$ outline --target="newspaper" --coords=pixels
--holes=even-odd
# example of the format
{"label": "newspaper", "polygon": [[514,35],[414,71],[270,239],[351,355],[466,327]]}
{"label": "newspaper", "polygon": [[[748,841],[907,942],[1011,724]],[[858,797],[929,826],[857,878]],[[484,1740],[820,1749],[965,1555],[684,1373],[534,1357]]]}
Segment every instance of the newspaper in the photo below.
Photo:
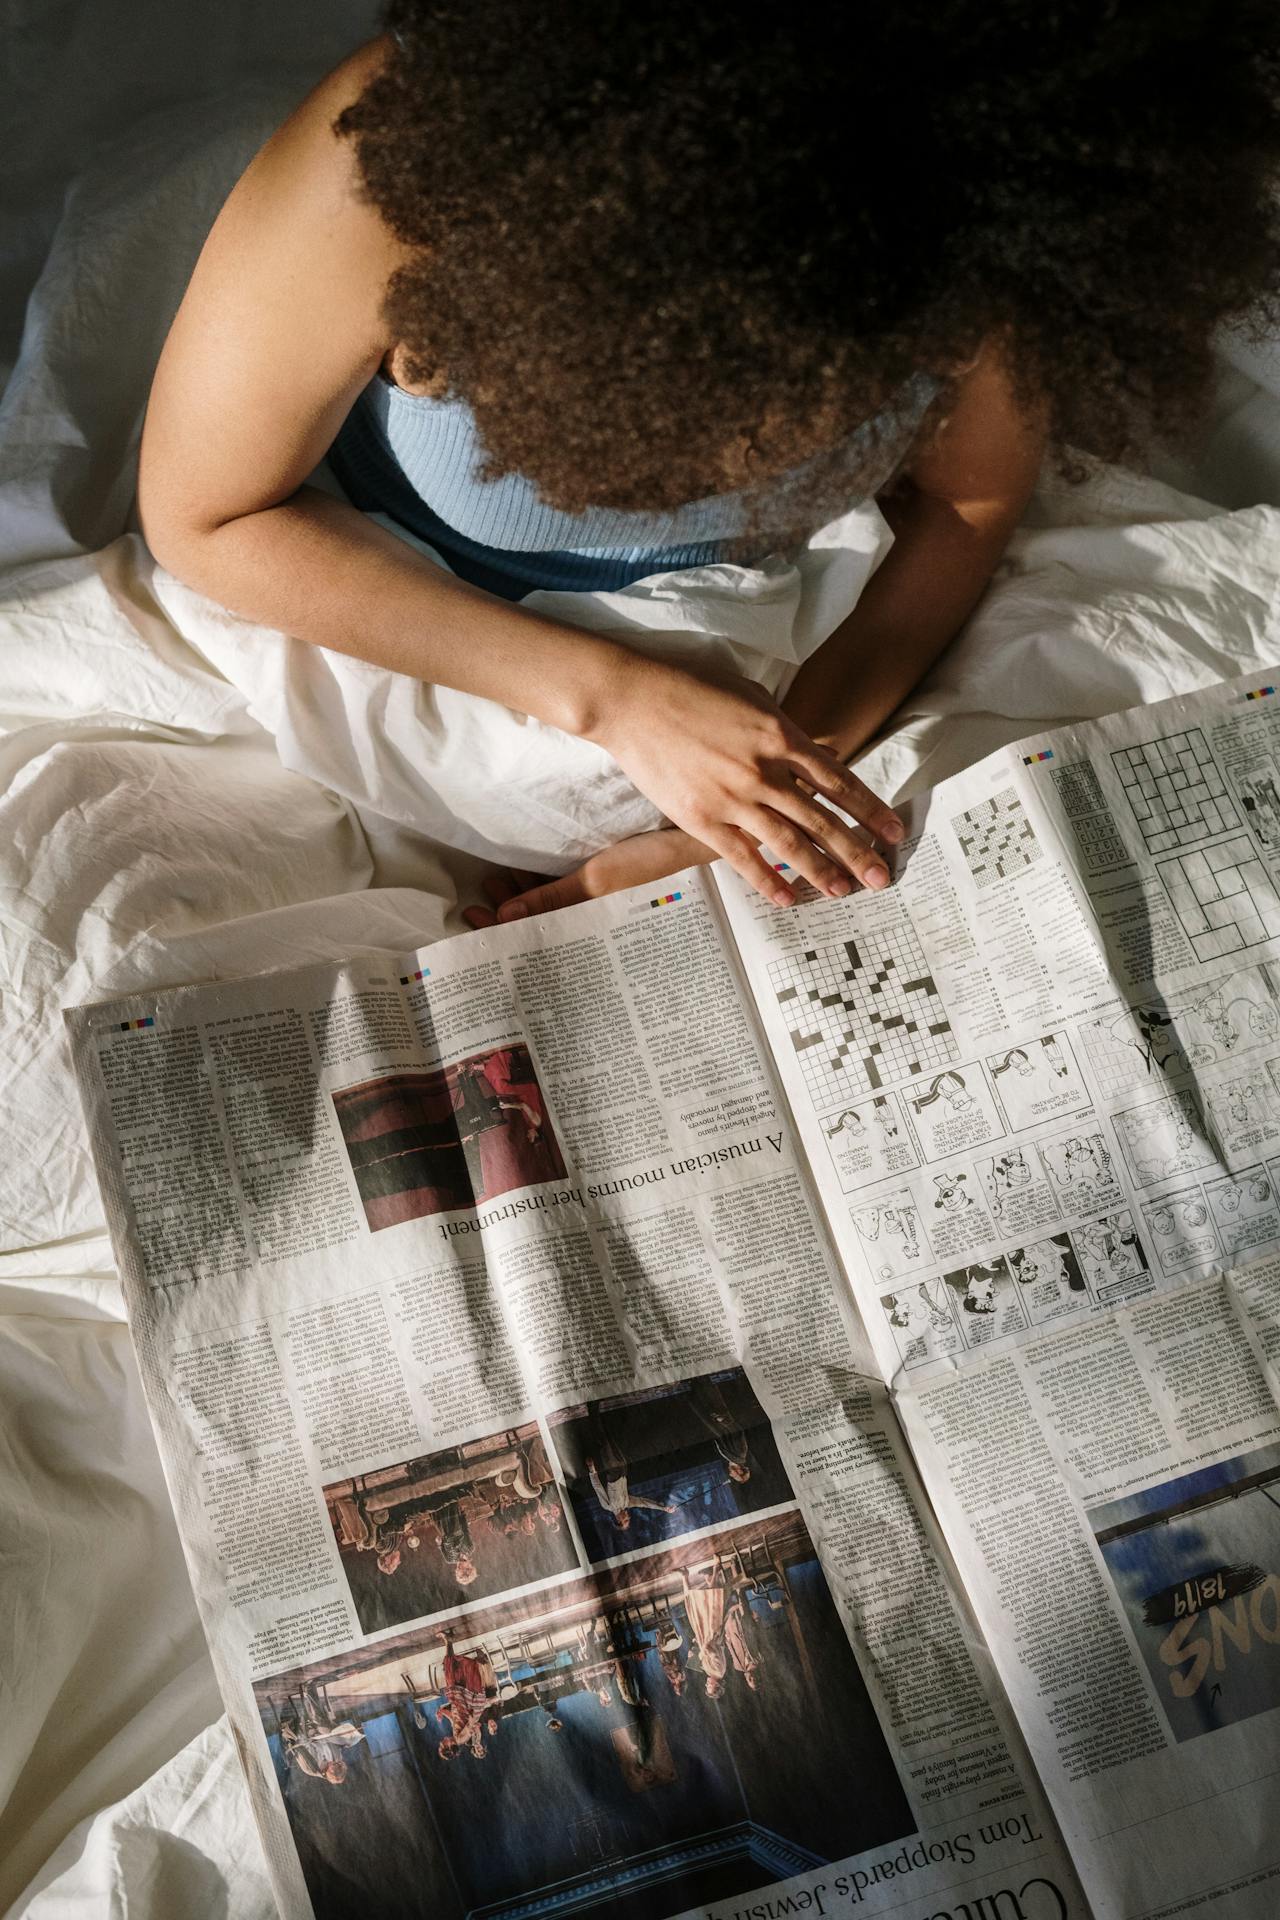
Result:
{"label": "newspaper", "polygon": [[913,801],[891,890],[769,909],[723,865],[557,914],[396,954],[78,1008],[66,1017],[159,1448],[282,1914],[509,1918],[597,1910],[644,1920],[896,1913],[906,1920],[1155,1920],[1189,1911],[1271,1920],[1280,1894],[1280,934],[1280,694],[1243,681],[1019,743]]}

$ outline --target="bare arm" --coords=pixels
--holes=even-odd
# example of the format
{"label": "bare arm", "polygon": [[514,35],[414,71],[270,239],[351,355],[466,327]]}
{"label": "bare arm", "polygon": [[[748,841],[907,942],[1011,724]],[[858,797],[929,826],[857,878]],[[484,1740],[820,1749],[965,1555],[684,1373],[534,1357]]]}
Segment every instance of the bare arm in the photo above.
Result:
{"label": "bare arm", "polygon": [[233,611],[315,643],[421,679],[487,697],[602,745],[660,812],[708,843],[767,897],[789,905],[792,888],[756,851],[765,840],[826,893],[848,892],[852,874],[875,886],[889,879],[865,845],[812,798],[824,794],[889,838],[901,837],[897,819],[827,750],[810,740],[756,689],[728,689],[496,598],[460,581],[350,506],[304,484],[391,346],[381,312],[384,288],[403,255],[376,212],[360,199],[352,149],[332,133],[332,120],[359,92],[384,49],[376,42],[329,76],[263,149],[234,190],[209,236],[157,368],[142,444],[138,502],[144,532],[159,562]]}
{"label": "bare arm", "polygon": [[1017,407],[996,351],[989,344],[961,384],[954,411],[931,446],[911,469],[901,498],[887,503],[895,544],[867,585],[852,613],[800,670],[784,702],[784,710],[803,727],[847,759],[882,726],[958,632],[979,601],[1033,491],[1044,454],[1045,434],[1042,417],[1027,418]]}
{"label": "bare arm", "polygon": [[[858,751],[890,717],[956,634],[977,604],[1034,488],[1046,445],[1043,420],[1020,415],[994,349],[987,347],[963,379],[952,415],[929,450],[912,466],[902,496],[882,502],[895,534],[894,545],[864,590],[853,612],[800,669],[782,708],[806,732],[844,759]],[[497,881],[489,887],[491,906],[469,909],[465,917],[474,927],[564,906],[715,858],[715,850],[688,832],[673,828],[633,838],[597,855],[568,876],[534,885],[532,875]]]}
{"label": "bare arm", "polygon": [[[160,564],[242,616],[406,674],[504,700],[519,686],[529,712],[572,733],[588,733],[597,724],[620,648],[502,603],[445,572],[355,508],[303,483],[326,452],[356,398],[392,346],[380,313],[383,289],[402,256],[390,231],[357,197],[352,155],[329,131],[333,118],[360,90],[371,57],[366,51],[337,69],[260,152],[233,191],[209,237],[158,363],[139,454],[139,509],[144,535]],[[539,673],[529,673],[530,648],[536,648]]]}

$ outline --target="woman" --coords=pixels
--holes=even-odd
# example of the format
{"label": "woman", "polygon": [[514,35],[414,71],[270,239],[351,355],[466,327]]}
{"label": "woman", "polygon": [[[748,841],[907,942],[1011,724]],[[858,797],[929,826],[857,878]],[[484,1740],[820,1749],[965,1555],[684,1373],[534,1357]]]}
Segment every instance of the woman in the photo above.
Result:
{"label": "woman", "polygon": [[[1047,448],[1073,476],[1069,442],[1117,459],[1194,421],[1208,387],[1212,327],[1276,294],[1280,133],[1269,4],[1087,0],[1043,10],[1004,0],[800,7],[485,1],[392,0],[385,33],[329,75],[252,161],[211,231],[158,366],[140,452],[142,529],[162,565],[240,614],[326,648],[500,704],[600,746],[667,825],[607,847],[554,887],[505,886],[505,920],[722,855],[770,901],[795,897],[759,846],[830,896],[885,884],[902,823],[844,765],[894,711],[971,613],[1027,503]],[[723,558],[759,564],[878,492],[896,539],[855,606],[774,700],[520,607],[532,584],[586,589]],[[433,547],[452,572],[368,516],[377,510]],[[346,499],[307,483],[330,450]]]}

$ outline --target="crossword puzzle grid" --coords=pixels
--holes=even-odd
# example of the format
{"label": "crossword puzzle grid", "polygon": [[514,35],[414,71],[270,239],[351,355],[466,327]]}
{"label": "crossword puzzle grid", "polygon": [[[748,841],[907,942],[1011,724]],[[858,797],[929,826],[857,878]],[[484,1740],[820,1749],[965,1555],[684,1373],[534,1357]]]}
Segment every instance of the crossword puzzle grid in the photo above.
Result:
{"label": "crossword puzzle grid", "polygon": [[952,819],[951,824],[974,880],[979,887],[1025,869],[1040,858],[1040,843],[1014,789],[1010,788]]}
{"label": "crossword puzzle grid", "polygon": [[1218,846],[1158,863],[1158,871],[1199,960],[1209,960],[1280,936],[1280,897],[1250,838],[1243,832]]}
{"label": "crossword puzzle grid", "polygon": [[768,971],[812,1100],[818,1107],[872,1091],[950,1062],[959,1050],[923,953],[909,928],[899,927],[877,933],[872,937],[799,953],[771,963]]}
{"label": "crossword puzzle grid", "polygon": [[1112,757],[1149,852],[1168,852],[1241,824],[1201,730],[1194,728],[1138,746],[1113,752]]}

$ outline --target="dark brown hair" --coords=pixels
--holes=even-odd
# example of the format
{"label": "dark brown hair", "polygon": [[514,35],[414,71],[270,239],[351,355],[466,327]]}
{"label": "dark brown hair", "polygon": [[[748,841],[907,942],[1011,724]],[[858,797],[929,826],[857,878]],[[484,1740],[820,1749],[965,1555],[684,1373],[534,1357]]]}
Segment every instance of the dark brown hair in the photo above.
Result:
{"label": "dark brown hair", "polygon": [[1061,473],[1083,477],[1070,448],[1120,462],[1189,430],[1207,399],[1214,326],[1252,309],[1259,329],[1280,311],[1280,72],[1272,0],[835,0],[825,5],[681,0],[392,0],[387,59],[335,130],[354,139],[367,196],[412,255],[388,286],[385,314],[417,380],[471,404],[488,457],[487,473],[525,472],[554,507],[670,508],[739,483],[809,464],[787,510],[814,523],[857,495],[846,441],[921,369],[945,381],[923,430],[946,416],[956,370],[995,335],[1023,404],[1043,404]]}

